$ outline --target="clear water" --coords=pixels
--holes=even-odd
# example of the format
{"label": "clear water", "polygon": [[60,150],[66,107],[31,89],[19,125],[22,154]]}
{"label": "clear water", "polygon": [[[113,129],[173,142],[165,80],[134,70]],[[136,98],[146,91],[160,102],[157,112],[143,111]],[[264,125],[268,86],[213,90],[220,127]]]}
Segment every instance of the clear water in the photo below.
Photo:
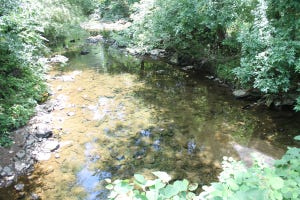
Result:
{"label": "clear water", "polygon": [[[247,161],[253,151],[269,158],[279,158],[285,151],[287,145],[294,145],[291,138],[299,133],[300,127],[300,120],[299,115],[288,111],[270,111],[259,108],[243,109],[249,102],[237,100],[231,95],[231,91],[206,78],[204,74],[189,74],[174,67],[161,62],[145,59],[141,67],[142,60],[128,55],[116,49],[102,44],[89,46],[91,52],[87,55],[81,55],[77,52],[70,52],[66,55],[71,59],[67,66],[57,68],[51,71],[49,82],[54,92],[53,98],[65,98],[65,106],[52,112],[55,117],[53,126],[56,127],[56,137],[67,145],[58,149],[59,158],[52,158],[48,161],[37,164],[35,172],[25,180],[26,184],[25,199],[32,193],[36,193],[44,199],[83,199],[87,200],[100,199],[106,199],[108,192],[104,189],[105,183],[104,178],[130,178],[135,173],[140,173],[151,179],[151,171],[166,171],[175,179],[181,179],[186,178],[201,185],[217,180],[217,176],[220,171],[220,166],[223,156],[229,156]],[[1,192],[6,199],[10,199],[12,188]]]}

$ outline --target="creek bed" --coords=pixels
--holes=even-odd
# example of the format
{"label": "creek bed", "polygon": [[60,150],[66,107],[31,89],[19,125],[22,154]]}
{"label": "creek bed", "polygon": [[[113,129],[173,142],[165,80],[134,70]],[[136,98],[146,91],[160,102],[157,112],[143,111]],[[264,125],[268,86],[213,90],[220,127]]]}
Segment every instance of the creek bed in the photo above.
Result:
{"label": "creek bed", "polygon": [[[151,171],[166,171],[175,179],[185,179],[204,185],[217,180],[217,176],[221,169],[221,163],[223,156],[229,156],[251,162],[248,158],[251,153],[256,152],[267,159],[279,158],[284,154],[287,145],[293,145],[291,138],[299,133],[300,127],[300,115],[287,111],[269,111],[258,108],[247,110],[242,110],[249,102],[235,100],[229,89],[223,87],[199,74],[189,74],[159,61],[141,60],[121,52],[119,50],[100,43],[89,46],[89,54],[83,56],[78,52],[70,52],[66,55],[71,59],[67,66],[57,67],[50,72],[49,83],[54,93],[51,99],[59,99],[61,103],[52,113],[54,119],[52,124],[55,136],[60,142],[60,148],[54,152],[50,160],[38,163],[33,174],[26,178],[19,181],[26,184],[22,194],[25,200],[34,194],[43,199],[72,199],[106,199],[108,193],[104,188],[104,178],[131,178],[135,172],[150,177]],[[11,188],[0,191],[0,198],[13,199],[21,195]]]}

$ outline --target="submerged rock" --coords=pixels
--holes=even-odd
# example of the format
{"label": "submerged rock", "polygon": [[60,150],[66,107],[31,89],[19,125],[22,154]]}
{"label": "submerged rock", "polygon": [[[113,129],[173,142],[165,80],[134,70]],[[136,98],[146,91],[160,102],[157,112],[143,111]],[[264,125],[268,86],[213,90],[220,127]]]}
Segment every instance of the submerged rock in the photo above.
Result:
{"label": "submerged rock", "polygon": [[80,54],[82,55],[86,55],[90,53],[90,51],[85,49],[83,50],[81,50]]}
{"label": "submerged rock", "polygon": [[48,62],[53,63],[59,63],[63,64],[67,62],[68,62],[69,59],[67,57],[60,55],[56,55],[48,60],[50,61]]}
{"label": "submerged rock", "polygon": [[141,130],[140,132],[141,136],[146,137],[150,137],[152,133],[151,134],[150,130]]}
{"label": "submerged rock", "polygon": [[237,152],[240,158],[247,166],[251,166],[254,162],[256,158],[258,158],[262,161],[268,166],[272,166],[274,163],[275,159],[270,156],[263,153],[255,149],[247,147],[235,143],[234,142],[233,147]]}
{"label": "submerged rock", "polygon": [[187,145],[189,155],[190,154],[191,154],[195,152],[196,148],[196,144],[194,140],[190,140],[192,141],[189,141]]}
{"label": "submerged rock", "polygon": [[98,35],[96,36],[92,36],[86,39],[87,43],[94,43],[94,44],[104,40],[103,36],[102,35]]}

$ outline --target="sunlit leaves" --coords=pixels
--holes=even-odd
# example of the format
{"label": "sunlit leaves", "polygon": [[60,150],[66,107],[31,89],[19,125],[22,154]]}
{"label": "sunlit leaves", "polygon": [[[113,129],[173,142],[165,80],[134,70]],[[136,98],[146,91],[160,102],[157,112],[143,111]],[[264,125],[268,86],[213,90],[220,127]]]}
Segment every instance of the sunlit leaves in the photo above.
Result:
{"label": "sunlit leaves", "polygon": [[[128,199],[136,199],[155,200],[159,200],[170,199],[174,200],[181,199],[196,199],[196,194],[192,192],[196,190],[199,184],[191,184],[186,180],[178,180],[173,183],[167,183],[172,179],[166,172],[158,171],[152,173],[159,178],[158,179],[152,180],[146,180],[143,175],[137,174],[134,175],[134,182],[132,183],[125,180],[117,180],[110,184],[105,187],[110,190],[111,190],[110,199],[121,199],[119,198]],[[133,189],[137,187],[139,189]]]}

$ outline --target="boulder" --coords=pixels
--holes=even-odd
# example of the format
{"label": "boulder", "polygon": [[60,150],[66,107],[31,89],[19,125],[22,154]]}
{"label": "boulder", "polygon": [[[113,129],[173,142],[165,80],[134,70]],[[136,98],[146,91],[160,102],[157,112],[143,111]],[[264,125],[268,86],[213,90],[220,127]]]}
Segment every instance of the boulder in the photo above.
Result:
{"label": "boulder", "polygon": [[52,152],[58,149],[59,147],[59,142],[56,140],[46,140],[48,141],[44,141],[41,146],[41,151],[42,151],[46,153]]}
{"label": "boulder", "polygon": [[51,153],[38,152],[35,157],[37,159],[35,160],[41,161],[45,161],[50,159],[51,157]]}
{"label": "boulder", "polygon": [[37,124],[34,131],[35,135],[39,138],[48,138],[53,134],[52,129],[49,125],[45,124]]}
{"label": "boulder", "polygon": [[250,95],[248,91],[249,90],[238,89],[240,90],[235,90],[233,91],[233,95],[237,98],[244,98],[249,96]]}

